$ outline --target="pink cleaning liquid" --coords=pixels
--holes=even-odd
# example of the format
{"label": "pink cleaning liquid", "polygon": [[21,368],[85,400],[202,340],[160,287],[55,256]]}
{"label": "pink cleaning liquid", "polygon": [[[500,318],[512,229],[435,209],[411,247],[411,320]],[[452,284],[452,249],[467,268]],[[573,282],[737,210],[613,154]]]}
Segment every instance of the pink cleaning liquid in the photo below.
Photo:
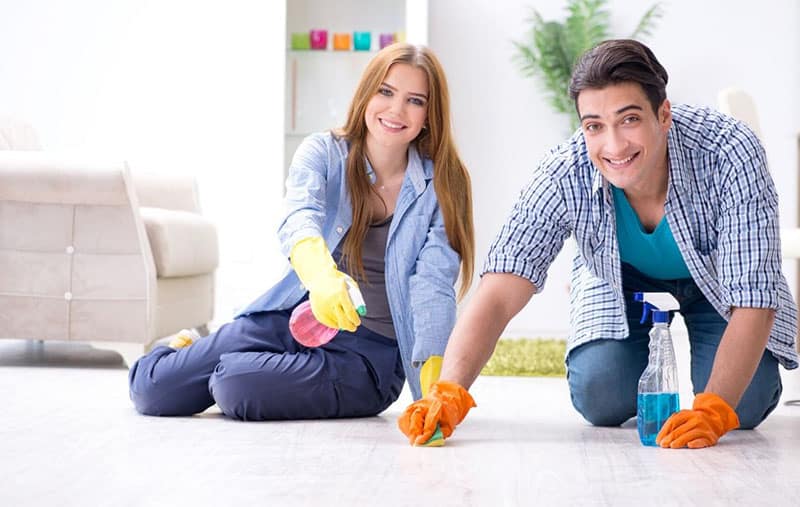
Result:
{"label": "pink cleaning liquid", "polygon": [[295,308],[290,317],[289,326],[290,331],[296,341],[307,347],[319,347],[329,342],[340,330],[331,328],[317,321],[311,309],[310,301],[306,300]]}

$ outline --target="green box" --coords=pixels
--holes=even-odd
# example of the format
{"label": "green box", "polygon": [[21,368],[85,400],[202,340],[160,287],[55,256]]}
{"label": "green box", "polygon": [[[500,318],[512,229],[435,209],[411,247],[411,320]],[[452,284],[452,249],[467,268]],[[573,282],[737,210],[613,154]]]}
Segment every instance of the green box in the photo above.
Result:
{"label": "green box", "polygon": [[310,34],[307,32],[295,32],[291,34],[291,49],[296,50],[309,50],[311,46],[310,41]]}

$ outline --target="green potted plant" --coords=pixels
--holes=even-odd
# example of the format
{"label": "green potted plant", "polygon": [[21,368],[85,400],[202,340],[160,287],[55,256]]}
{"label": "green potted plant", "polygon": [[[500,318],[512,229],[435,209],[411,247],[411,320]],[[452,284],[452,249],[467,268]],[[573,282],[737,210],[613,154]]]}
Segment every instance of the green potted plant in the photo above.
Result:
{"label": "green potted plant", "polygon": [[[523,75],[527,77],[534,76],[539,78],[547,96],[548,101],[557,112],[568,114],[570,119],[570,126],[573,131],[579,125],[568,90],[571,73],[574,65],[581,54],[606,39],[610,38],[610,17],[607,8],[607,0],[568,0],[566,9],[568,14],[564,22],[544,20],[537,10],[532,9],[532,15],[527,21],[532,25],[525,41],[513,41],[516,50],[513,58],[518,64]],[[656,3],[645,12],[634,31],[628,38],[640,38],[650,35],[656,20],[663,15],[660,3]]]}

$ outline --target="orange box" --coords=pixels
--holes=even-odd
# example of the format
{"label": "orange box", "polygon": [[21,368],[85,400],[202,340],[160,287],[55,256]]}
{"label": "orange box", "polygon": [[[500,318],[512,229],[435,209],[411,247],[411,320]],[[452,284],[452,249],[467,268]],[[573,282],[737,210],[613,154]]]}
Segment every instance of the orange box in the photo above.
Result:
{"label": "orange box", "polygon": [[351,33],[333,33],[333,50],[351,50]]}

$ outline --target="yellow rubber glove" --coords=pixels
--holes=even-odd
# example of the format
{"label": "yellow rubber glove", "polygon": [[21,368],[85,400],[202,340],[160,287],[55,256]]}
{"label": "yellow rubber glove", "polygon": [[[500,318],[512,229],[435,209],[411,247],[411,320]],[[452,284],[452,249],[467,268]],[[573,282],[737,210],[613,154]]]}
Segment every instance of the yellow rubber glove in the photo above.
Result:
{"label": "yellow rubber glove", "polygon": [[422,395],[425,396],[429,392],[430,388],[439,378],[443,359],[442,356],[435,355],[429,357],[427,361],[423,365],[420,371],[420,383]]}
{"label": "yellow rubber glove", "polygon": [[437,381],[431,386],[430,390],[426,396],[410,405],[398,419],[398,427],[409,438],[409,442],[413,445],[423,445],[429,440],[436,430],[438,424],[445,439],[452,435],[454,429],[466,416],[470,408],[476,406],[474,399],[463,387],[455,383],[446,381]]}
{"label": "yellow rubber glove", "polygon": [[[420,370],[420,381],[421,391],[423,396],[427,395],[431,387],[439,378],[443,360],[442,356],[435,355],[429,357]],[[445,441],[444,437],[438,425],[431,438],[421,445],[428,447],[440,447],[444,445]]]}
{"label": "yellow rubber glove", "polygon": [[170,347],[177,350],[178,349],[187,347],[191,345],[200,338],[199,334],[196,331],[188,329],[183,329],[173,336],[168,345]]}
{"label": "yellow rubber glove", "polygon": [[700,393],[695,398],[692,410],[682,410],[674,414],[665,422],[656,439],[656,443],[664,448],[701,448],[715,445],[720,437],[729,431],[739,427],[739,419],[733,408],[724,400],[714,393]]}
{"label": "yellow rubber glove", "polygon": [[331,328],[354,332],[361,322],[348,293],[347,282],[348,278],[355,285],[351,278],[339,271],[322,237],[317,236],[303,239],[297,242],[292,249],[290,256],[291,264],[304,286],[308,289],[312,313],[319,322]]}

